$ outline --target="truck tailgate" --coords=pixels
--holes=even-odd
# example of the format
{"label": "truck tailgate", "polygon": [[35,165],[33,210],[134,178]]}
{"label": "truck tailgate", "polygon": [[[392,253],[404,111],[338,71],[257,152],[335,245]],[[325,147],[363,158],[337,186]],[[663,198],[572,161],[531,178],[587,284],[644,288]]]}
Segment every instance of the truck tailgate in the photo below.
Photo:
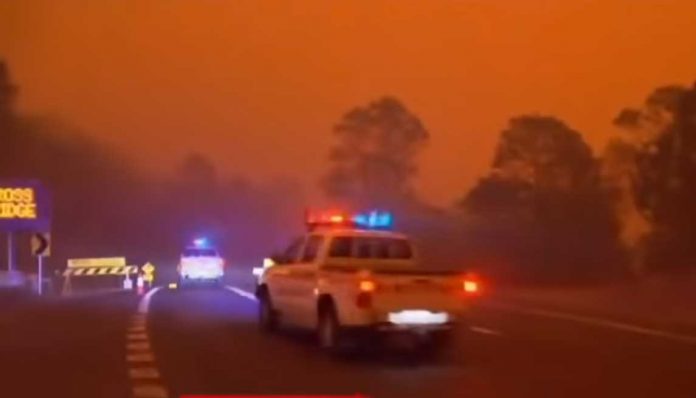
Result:
{"label": "truck tailgate", "polygon": [[386,312],[408,309],[421,309],[433,311],[458,311],[464,308],[465,298],[463,287],[463,278],[460,273],[451,271],[435,272],[395,270],[386,272],[374,270],[373,274],[378,286],[373,296],[373,307],[379,311]]}

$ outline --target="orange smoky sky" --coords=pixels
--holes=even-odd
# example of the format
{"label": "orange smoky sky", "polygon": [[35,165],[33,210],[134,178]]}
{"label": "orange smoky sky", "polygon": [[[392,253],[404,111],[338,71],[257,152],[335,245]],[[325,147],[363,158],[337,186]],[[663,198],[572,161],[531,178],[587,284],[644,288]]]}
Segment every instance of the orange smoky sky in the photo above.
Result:
{"label": "orange smoky sky", "polygon": [[25,112],[55,115],[130,154],[137,163],[157,172],[171,170],[184,154],[195,150],[208,154],[225,174],[240,173],[261,181],[280,176],[293,176],[312,188],[325,168],[332,126],[346,110],[386,94],[398,97],[424,121],[433,139],[422,155],[418,187],[421,195],[435,203],[448,204],[463,194],[488,167],[498,135],[511,115],[530,112],[556,115],[581,132],[597,151],[612,133],[611,119],[622,107],[639,104],[655,86],[674,83],[687,84],[696,79],[696,1],[599,0],[573,1],[511,0],[454,1],[364,1],[110,0],[1,0],[0,5],[0,57],[8,62],[14,80],[21,86],[20,109]]}

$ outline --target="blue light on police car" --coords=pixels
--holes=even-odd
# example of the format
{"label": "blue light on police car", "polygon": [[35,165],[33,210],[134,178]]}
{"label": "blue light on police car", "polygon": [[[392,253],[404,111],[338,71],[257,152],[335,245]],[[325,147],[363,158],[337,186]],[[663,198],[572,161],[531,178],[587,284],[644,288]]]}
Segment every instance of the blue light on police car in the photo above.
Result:
{"label": "blue light on police car", "polygon": [[375,210],[366,213],[358,214],[353,217],[353,222],[358,226],[367,228],[372,229],[390,229],[393,225],[393,217],[391,213],[387,212],[382,212]]}
{"label": "blue light on police car", "polygon": [[193,243],[195,247],[200,248],[207,247],[208,245],[208,240],[205,238],[197,238],[195,239],[194,239]]}

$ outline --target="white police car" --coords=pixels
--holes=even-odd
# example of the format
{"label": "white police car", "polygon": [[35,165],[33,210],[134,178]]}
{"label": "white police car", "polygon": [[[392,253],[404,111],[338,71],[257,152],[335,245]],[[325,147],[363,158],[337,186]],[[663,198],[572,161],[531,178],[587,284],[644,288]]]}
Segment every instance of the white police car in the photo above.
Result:
{"label": "white police car", "polygon": [[211,247],[205,239],[196,239],[192,245],[187,247],[181,254],[180,261],[177,268],[179,276],[179,286],[185,286],[193,284],[221,284],[225,271],[225,263],[223,259],[215,248]]}

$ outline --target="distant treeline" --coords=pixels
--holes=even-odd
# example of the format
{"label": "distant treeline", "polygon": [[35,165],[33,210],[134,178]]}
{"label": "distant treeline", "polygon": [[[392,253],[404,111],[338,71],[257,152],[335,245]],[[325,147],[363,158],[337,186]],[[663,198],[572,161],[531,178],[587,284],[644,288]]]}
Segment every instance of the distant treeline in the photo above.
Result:
{"label": "distant treeline", "polygon": [[449,209],[433,209],[420,200],[412,185],[417,172],[417,156],[426,146],[431,136],[419,119],[395,98],[383,98],[348,112],[334,128],[335,142],[329,153],[330,167],[322,183],[328,196],[360,207],[373,206],[401,209],[402,226],[421,242],[427,257],[440,264],[476,268],[498,279],[572,283],[624,277],[640,277],[652,271],[696,271],[696,101],[696,85],[692,87],[669,86],[658,88],[648,96],[641,107],[621,110],[614,121],[617,131],[601,155],[594,154],[581,134],[554,116],[524,115],[513,117],[501,133],[489,172],[485,175]]}
{"label": "distant treeline", "polygon": [[[696,128],[696,87],[669,86],[656,89],[640,107],[621,110],[614,121],[618,131],[601,154],[594,154],[580,133],[552,115],[524,115],[512,117],[500,137],[489,172],[449,208],[434,208],[423,201],[412,186],[418,171],[418,156],[433,138],[422,122],[397,99],[388,96],[348,111],[334,127],[334,145],[329,149],[327,170],[319,185],[336,205],[351,208],[389,208],[396,212],[398,226],[415,237],[428,264],[455,267],[473,267],[498,279],[569,282],[642,275],[655,271],[688,270],[696,265]],[[0,177],[28,177],[41,179],[54,192],[54,264],[61,264],[69,256],[126,255],[142,260],[174,261],[182,245],[196,235],[209,235],[232,258],[256,262],[301,228],[301,211],[307,204],[298,183],[292,181],[276,182],[263,186],[241,177],[223,177],[206,155],[193,153],[166,177],[149,175],[139,170],[123,155],[57,121],[18,114],[12,106],[17,92],[0,62]]]}
{"label": "distant treeline", "polygon": [[[18,114],[11,105],[18,91],[9,84],[6,71],[0,66],[0,178],[38,178],[51,190],[53,199],[52,256],[48,261],[54,269],[64,267],[68,258],[80,257],[125,256],[135,264],[153,260],[157,265],[175,266],[180,250],[196,236],[208,236],[235,265],[252,266],[264,255],[281,245],[292,231],[280,225],[300,225],[302,205],[300,186],[292,181],[276,181],[265,186],[253,183],[241,177],[223,177],[203,154],[192,153],[165,177],[150,175],[135,168],[132,161],[122,154],[56,120]],[[34,266],[28,257],[28,235],[19,235],[17,245],[20,255],[20,266],[32,272]]]}

